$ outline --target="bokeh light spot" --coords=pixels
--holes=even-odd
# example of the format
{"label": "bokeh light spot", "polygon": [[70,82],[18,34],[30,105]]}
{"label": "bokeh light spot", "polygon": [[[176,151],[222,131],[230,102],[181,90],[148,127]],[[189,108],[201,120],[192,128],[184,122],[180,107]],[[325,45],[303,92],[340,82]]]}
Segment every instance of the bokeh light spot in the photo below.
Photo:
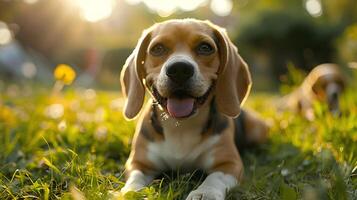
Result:
{"label": "bokeh light spot", "polygon": [[50,118],[54,119],[58,119],[62,117],[64,113],[64,108],[62,104],[51,104],[53,105],[48,106],[45,111],[45,115]]}
{"label": "bokeh light spot", "polygon": [[29,62],[26,62],[22,64],[21,69],[22,73],[25,77],[30,79],[34,77],[35,76],[37,72],[37,68],[36,67],[33,63]]}
{"label": "bokeh light spot", "polygon": [[0,21],[0,45],[4,45],[10,42],[11,42],[12,38],[12,36],[11,31],[10,31],[5,23]]}
{"label": "bokeh light spot", "polygon": [[200,6],[204,5],[207,1],[208,0],[194,0],[196,1],[188,0],[180,0],[182,1],[178,1],[178,6],[181,10],[186,11],[192,11],[196,9]]}
{"label": "bokeh light spot", "polygon": [[305,7],[309,14],[314,17],[318,17],[322,15],[322,8],[320,0],[306,0],[305,5]]}
{"label": "bokeh light spot", "polygon": [[212,0],[210,5],[211,9],[216,15],[221,16],[226,16],[230,14],[232,10],[233,6],[233,4],[232,0]]}
{"label": "bokeh light spot", "polygon": [[135,5],[140,3],[142,1],[140,0],[126,0],[127,3],[131,5]]}
{"label": "bokeh light spot", "polygon": [[38,2],[38,0],[23,0],[25,3],[30,4],[34,4]]}
{"label": "bokeh light spot", "polygon": [[96,98],[96,94],[95,90],[91,89],[86,89],[84,93],[84,98],[87,100],[91,100]]}

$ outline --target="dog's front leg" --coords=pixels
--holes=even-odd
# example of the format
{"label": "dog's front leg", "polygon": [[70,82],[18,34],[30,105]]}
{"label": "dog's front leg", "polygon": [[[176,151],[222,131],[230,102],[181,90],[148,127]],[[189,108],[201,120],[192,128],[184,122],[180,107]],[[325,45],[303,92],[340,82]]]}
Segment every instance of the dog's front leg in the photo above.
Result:
{"label": "dog's front leg", "polygon": [[243,176],[244,167],[242,161],[238,152],[234,144],[232,135],[227,134],[223,133],[220,142],[216,144],[213,152],[215,152],[214,163],[208,171],[209,175],[207,177],[200,186],[189,194],[186,200],[224,200],[228,191],[239,184]]}
{"label": "dog's front leg", "polygon": [[126,182],[124,187],[121,189],[121,193],[125,194],[126,193],[130,191],[138,191],[146,186],[153,181],[153,176],[147,175],[145,174],[141,171],[136,169],[137,170],[133,170],[129,173],[128,178]]}
{"label": "dog's front leg", "polygon": [[226,195],[226,192],[230,190],[230,189],[238,184],[238,182],[235,176],[221,172],[221,171],[210,173],[201,185],[195,190],[191,192],[188,196],[186,200],[224,200]]}

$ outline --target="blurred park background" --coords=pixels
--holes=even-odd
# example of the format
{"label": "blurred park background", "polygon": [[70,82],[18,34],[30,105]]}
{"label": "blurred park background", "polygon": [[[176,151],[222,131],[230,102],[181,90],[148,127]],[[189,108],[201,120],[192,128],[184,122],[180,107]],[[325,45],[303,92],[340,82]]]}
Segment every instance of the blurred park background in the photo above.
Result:
{"label": "blurred park background", "polygon": [[0,80],[4,82],[16,80],[16,82],[29,81],[51,86],[54,82],[52,73],[57,64],[67,64],[74,68],[78,75],[74,84],[83,87],[90,87],[106,89],[119,89],[119,72],[127,57],[131,52],[143,30],[155,23],[173,18],[184,18],[191,17],[201,19],[207,19],[227,29],[231,38],[238,47],[240,52],[250,66],[253,76],[255,90],[262,90],[277,91],[279,82],[284,80],[288,68],[292,66],[308,71],[318,64],[328,62],[335,62],[344,66],[357,64],[357,5],[356,0],[174,0],[0,0]]}
{"label": "blurred park background", "polygon": [[[209,20],[227,29],[230,37],[238,47],[240,53],[250,66],[253,78],[253,91],[246,106],[259,112],[272,126],[268,143],[242,156],[245,169],[246,181],[232,191],[227,199],[309,199],[357,199],[357,81],[357,70],[350,68],[357,68],[357,0],[0,0],[0,199],[91,199],[108,199],[113,191],[118,191],[124,184],[124,164],[128,156],[135,127],[135,122],[126,122],[122,115],[123,100],[120,95],[119,73],[127,57],[131,52],[143,30],[155,23],[169,19],[191,17]],[[291,112],[279,112],[273,107],[278,92],[284,93],[290,91],[301,82],[305,74],[318,64],[327,62],[339,63],[349,81],[346,91],[341,98],[341,116],[337,118],[329,113],[326,104],[317,102],[314,106],[315,121],[311,122]],[[132,199],[164,200],[171,199],[184,199],[189,192],[201,182],[192,180],[192,174],[186,174],[175,179],[168,176],[156,181]]]}

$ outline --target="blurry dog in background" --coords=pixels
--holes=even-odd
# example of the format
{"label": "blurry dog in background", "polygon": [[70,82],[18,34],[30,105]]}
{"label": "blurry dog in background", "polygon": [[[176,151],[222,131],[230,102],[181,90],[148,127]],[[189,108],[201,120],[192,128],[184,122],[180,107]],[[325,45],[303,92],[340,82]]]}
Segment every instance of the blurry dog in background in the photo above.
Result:
{"label": "blurry dog in background", "polygon": [[284,97],[279,103],[278,108],[284,110],[288,109],[302,114],[306,118],[309,120],[314,120],[313,103],[314,101],[325,102],[327,103],[329,111],[336,116],[340,114],[340,109],[339,102],[340,96],[343,91],[345,87],[345,79],[342,74],[340,70],[338,65],[329,63],[325,63],[317,66],[310,72],[304,80],[300,87],[293,92]]}

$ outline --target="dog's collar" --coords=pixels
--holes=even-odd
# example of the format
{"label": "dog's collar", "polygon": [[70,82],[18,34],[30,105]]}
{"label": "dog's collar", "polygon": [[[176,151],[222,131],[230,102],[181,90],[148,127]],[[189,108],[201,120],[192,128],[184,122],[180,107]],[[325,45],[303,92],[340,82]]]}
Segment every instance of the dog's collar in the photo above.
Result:
{"label": "dog's collar", "polygon": [[[234,118],[235,124],[235,143],[239,150],[242,151],[247,146],[246,141],[247,143],[246,134],[246,127],[244,122],[246,117],[246,114],[244,110],[241,110],[240,114],[239,115],[235,120]],[[242,153],[241,151],[240,153]]]}
{"label": "dog's collar", "polygon": [[213,134],[219,134],[223,132],[223,130],[227,128],[228,126],[228,121],[227,117],[221,114],[217,111],[216,105],[214,97],[213,98],[211,101],[210,109],[208,119],[205,126],[204,126],[202,130],[202,134],[204,134],[210,131],[211,130]]}

